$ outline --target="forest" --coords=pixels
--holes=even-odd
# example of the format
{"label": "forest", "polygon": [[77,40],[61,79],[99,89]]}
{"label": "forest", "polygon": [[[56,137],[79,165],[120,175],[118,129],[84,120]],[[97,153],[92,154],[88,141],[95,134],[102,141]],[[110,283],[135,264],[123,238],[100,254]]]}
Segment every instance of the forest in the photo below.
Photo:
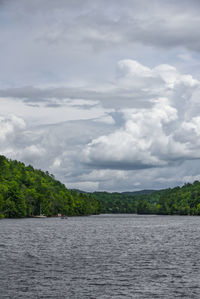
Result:
{"label": "forest", "polygon": [[41,170],[35,169],[30,165],[26,166],[24,163],[9,159],[1,155],[0,158],[0,218],[14,218],[31,217],[42,214],[48,216],[56,216],[60,214],[71,216],[90,215],[104,213],[126,213],[149,214],[174,215],[200,215],[200,182],[196,180],[193,184],[187,183],[180,187],[165,189],[156,191],[152,190],[147,190],[136,192],[113,193],[105,192],[98,192],[88,193],[76,190],[67,189],[65,185],[55,179],[53,175]]}
{"label": "forest", "polygon": [[22,163],[15,160],[14,161],[10,160],[3,156],[0,156],[0,218],[14,218],[31,217],[35,215],[43,214],[47,216],[55,216],[59,214],[72,216],[81,215],[87,215],[99,213],[99,203],[89,194],[80,194],[77,192],[72,190],[68,190],[65,185],[56,180],[53,175],[43,171],[34,169],[31,165],[27,166]]}
{"label": "forest", "polygon": [[99,202],[100,206],[100,213],[127,213],[148,214],[171,215],[200,215],[200,182],[196,180],[193,184],[187,183],[183,185],[185,186],[160,190],[158,191],[152,191],[152,193],[145,194],[136,194],[128,195],[122,193],[118,193],[98,192],[93,193],[94,198]]}

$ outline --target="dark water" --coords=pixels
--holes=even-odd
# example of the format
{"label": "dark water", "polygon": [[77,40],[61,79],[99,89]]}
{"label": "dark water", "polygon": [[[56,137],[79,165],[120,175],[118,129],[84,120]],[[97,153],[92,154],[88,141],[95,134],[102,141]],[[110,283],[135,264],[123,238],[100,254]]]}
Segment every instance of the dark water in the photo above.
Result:
{"label": "dark water", "polygon": [[200,298],[200,217],[163,216],[105,215],[85,217],[74,217],[63,220],[54,218],[44,219],[0,220],[0,298],[55,298],[75,298],[79,299],[90,298],[109,298]]}

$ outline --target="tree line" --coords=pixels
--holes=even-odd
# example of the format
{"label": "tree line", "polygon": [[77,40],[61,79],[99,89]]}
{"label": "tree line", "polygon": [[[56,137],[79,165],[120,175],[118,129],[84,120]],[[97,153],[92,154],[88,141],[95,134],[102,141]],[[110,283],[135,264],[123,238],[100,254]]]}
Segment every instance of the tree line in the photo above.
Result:
{"label": "tree line", "polygon": [[192,184],[188,183],[183,186],[156,191],[150,190],[143,192],[130,192],[120,193],[98,192],[88,193],[67,189],[64,184],[55,179],[53,175],[41,170],[34,169],[31,165],[25,166],[25,164],[17,161],[8,159],[1,155],[0,158],[0,218],[13,218],[30,217],[41,214],[48,216],[54,216],[61,214],[70,216],[87,215],[103,213],[135,213],[139,214],[186,215],[200,215],[200,182],[196,181]]}
{"label": "tree line", "polygon": [[118,193],[98,192],[93,193],[94,198],[99,202],[100,208],[100,213],[126,213],[149,214],[172,215],[200,215],[200,182],[196,180],[193,184],[189,183],[184,184],[184,186],[160,190],[161,191],[152,191],[152,193],[139,195],[135,194],[131,195],[127,195],[122,193]]}

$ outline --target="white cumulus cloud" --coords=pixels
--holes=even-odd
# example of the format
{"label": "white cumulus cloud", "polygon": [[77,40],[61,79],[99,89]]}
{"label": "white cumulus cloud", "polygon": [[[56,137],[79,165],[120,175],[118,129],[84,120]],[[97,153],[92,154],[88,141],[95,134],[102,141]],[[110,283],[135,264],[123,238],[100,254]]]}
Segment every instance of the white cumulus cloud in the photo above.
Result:
{"label": "white cumulus cloud", "polygon": [[169,65],[160,65],[151,69],[135,61],[127,60],[119,62],[120,70],[123,69],[123,77],[119,79],[119,82],[124,88],[128,88],[130,93],[138,89],[148,92],[154,90],[150,101],[153,107],[149,108],[122,109],[123,118],[124,122],[122,126],[110,134],[100,136],[94,139],[87,145],[83,151],[84,163],[97,167],[115,169],[139,169],[153,167],[160,167],[170,165],[173,163],[180,163],[181,161],[200,158],[199,142],[200,118],[195,114],[194,108],[196,99],[193,95],[198,93],[200,89],[199,81],[194,79],[191,75],[180,74],[175,68]]}

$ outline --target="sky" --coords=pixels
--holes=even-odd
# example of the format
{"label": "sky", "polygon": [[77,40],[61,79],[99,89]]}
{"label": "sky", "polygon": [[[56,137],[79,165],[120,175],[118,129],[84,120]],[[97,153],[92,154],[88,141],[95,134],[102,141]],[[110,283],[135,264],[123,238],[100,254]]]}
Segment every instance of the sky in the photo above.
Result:
{"label": "sky", "polygon": [[68,187],[89,191],[131,191],[145,189],[160,189],[200,180],[200,0],[125,0],[56,0],[0,0],[0,154],[23,162],[51,173]]}

